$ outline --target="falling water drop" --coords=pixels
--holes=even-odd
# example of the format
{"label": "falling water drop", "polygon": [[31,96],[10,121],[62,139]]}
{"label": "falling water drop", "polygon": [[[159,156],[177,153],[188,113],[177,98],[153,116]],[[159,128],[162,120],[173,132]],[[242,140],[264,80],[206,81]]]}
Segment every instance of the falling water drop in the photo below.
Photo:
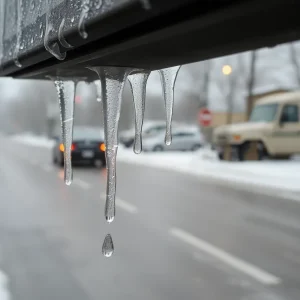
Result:
{"label": "falling water drop", "polygon": [[58,36],[59,41],[63,47],[68,48],[72,48],[72,44],[71,46],[65,39],[63,31],[64,26],[65,22],[65,18],[63,18],[59,27]]}
{"label": "falling water drop", "polygon": [[96,80],[94,83],[96,87],[96,98],[97,102],[101,102],[101,84],[100,80]]}
{"label": "falling water drop", "polygon": [[85,39],[88,37],[88,33],[86,32],[85,23],[87,17],[90,9],[89,4],[90,4],[90,0],[82,0],[82,9],[81,14],[79,20],[78,27],[78,31],[81,37]]}
{"label": "falling water drop", "polygon": [[118,126],[119,122],[122,98],[122,93],[127,76],[133,69],[120,67],[91,67],[90,69],[97,73],[101,82],[102,98],[104,118],[104,127],[106,150],[107,180],[106,202],[105,207],[105,217],[108,223],[113,222],[115,215],[115,205],[116,183],[116,158],[118,147]]}
{"label": "falling water drop", "polygon": [[15,48],[14,53],[14,62],[17,67],[22,67],[22,65],[19,60],[20,42],[21,42],[22,32],[22,15],[23,7],[22,0],[18,0],[17,3],[17,33],[16,35],[17,39]]}
{"label": "falling water drop", "polygon": [[173,108],[174,102],[174,87],[178,72],[181,66],[175,66],[177,67],[172,67],[159,70],[160,77],[162,86],[166,115],[166,128],[165,141],[166,145],[170,145],[172,141],[172,131],[171,127],[172,123]]}
{"label": "falling water drop", "polygon": [[114,247],[111,235],[109,234],[107,234],[104,240],[102,248],[102,253],[104,256],[108,258],[111,257],[114,252]]}
{"label": "falling water drop", "polygon": [[53,30],[53,26],[50,21],[51,12],[52,12],[51,2],[50,1],[52,0],[46,0],[46,10],[47,8],[46,15],[46,27],[44,37],[44,46],[46,50],[56,58],[59,60],[64,60],[66,57],[66,53],[64,52],[62,53],[57,42],[52,42],[50,39],[50,35]]}
{"label": "falling water drop", "polygon": [[54,82],[57,90],[58,97],[60,109],[61,128],[62,132],[62,137],[64,148],[64,180],[67,185],[70,185],[72,182],[73,174],[72,170],[71,151],[73,135],[73,127],[74,109],[75,87],[75,82],[70,80],[67,81],[60,78],[56,78]]}
{"label": "falling water drop", "polygon": [[141,153],[142,149],[142,130],[144,115],[145,105],[146,87],[148,78],[151,72],[147,70],[143,70],[136,73],[132,74],[128,76],[128,80],[129,80],[133,96],[134,107],[135,111],[135,133],[134,148],[134,152],[137,154]]}

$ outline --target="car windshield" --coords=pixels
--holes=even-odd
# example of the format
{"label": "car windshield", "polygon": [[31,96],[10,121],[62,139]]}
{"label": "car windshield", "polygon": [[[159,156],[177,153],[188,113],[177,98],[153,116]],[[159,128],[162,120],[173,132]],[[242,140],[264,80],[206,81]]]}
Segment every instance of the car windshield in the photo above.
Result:
{"label": "car windshield", "polygon": [[103,135],[103,129],[101,128],[97,128],[91,127],[93,128],[85,127],[74,127],[73,138],[75,140],[87,139],[96,140],[103,140],[104,136]]}
{"label": "car windshield", "polygon": [[249,121],[252,122],[273,122],[276,116],[278,105],[278,104],[273,103],[275,104],[271,104],[259,105],[255,106],[251,114]]}

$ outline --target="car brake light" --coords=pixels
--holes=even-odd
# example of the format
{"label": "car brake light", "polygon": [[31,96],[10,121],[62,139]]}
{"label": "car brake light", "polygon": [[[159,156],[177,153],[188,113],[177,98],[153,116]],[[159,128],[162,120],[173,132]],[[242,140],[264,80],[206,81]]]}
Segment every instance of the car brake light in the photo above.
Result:
{"label": "car brake light", "polygon": [[99,149],[104,152],[106,149],[106,147],[104,143],[102,143],[101,145],[100,143]]}
{"label": "car brake light", "polygon": [[[64,150],[64,145],[61,143],[59,146],[59,150],[62,152],[64,152],[65,148]],[[71,147],[71,151],[74,151],[76,147],[75,144],[72,144]]]}

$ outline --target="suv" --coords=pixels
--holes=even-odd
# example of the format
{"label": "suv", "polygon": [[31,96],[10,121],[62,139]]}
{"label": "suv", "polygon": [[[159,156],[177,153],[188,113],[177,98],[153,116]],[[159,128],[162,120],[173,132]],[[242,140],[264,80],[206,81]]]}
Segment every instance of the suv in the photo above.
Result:
{"label": "suv", "polygon": [[215,129],[213,135],[213,142],[218,150],[220,159],[240,160],[244,160],[249,152],[254,153],[255,159],[262,159],[267,156],[270,157],[276,157],[287,158],[296,153],[300,153],[300,127],[299,116],[300,92],[289,92],[265,97],[256,102],[248,122],[221,126]]}

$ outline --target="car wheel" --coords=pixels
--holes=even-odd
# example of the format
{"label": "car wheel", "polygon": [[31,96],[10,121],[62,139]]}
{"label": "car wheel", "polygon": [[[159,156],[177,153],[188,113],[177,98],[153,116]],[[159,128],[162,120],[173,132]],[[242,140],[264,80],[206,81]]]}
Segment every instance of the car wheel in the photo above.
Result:
{"label": "car wheel", "polygon": [[200,149],[201,147],[201,145],[200,144],[196,144],[192,146],[194,147],[191,148],[191,151],[196,151]]}
{"label": "car wheel", "polygon": [[263,143],[262,142],[258,142],[257,145],[257,150],[258,160],[267,160],[269,157],[268,153]]}
{"label": "car wheel", "polygon": [[164,148],[160,145],[156,145],[153,149],[154,152],[160,152],[164,150]]}

